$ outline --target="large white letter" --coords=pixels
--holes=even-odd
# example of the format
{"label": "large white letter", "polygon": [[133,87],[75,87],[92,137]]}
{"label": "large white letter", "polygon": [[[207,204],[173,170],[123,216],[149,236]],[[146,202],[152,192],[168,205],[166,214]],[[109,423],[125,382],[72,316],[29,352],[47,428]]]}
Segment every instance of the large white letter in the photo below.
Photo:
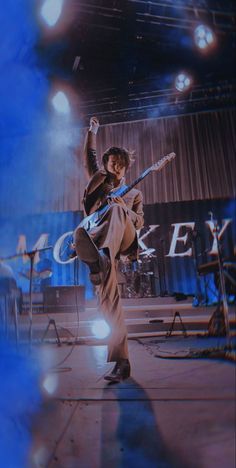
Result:
{"label": "large white letter", "polygon": [[141,237],[138,237],[138,243],[142,250],[146,250],[149,248],[146,245],[143,241],[146,237],[147,237],[156,229],[161,225],[149,225],[149,227],[148,231],[144,233]]}
{"label": "large white letter", "polygon": [[[207,220],[209,221],[205,221],[205,222],[208,226],[214,239],[213,238],[213,242],[212,247],[210,252],[208,252],[208,255],[217,255],[217,242],[215,228],[215,222],[212,220]],[[220,240],[223,234],[228,226],[232,221],[232,219],[223,219],[223,224],[222,228],[218,233],[218,239]]]}
{"label": "large white letter", "polygon": [[[48,244],[48,240],[49,234],[45,233],[46,234],[41,234],[39,238],[34,245],[32,249],[33,250],[39,250],[42,248],[46,247]],[[17,253],[23,253],[23,254],[27,252],[26,237],[25,235],[20,235],[19,238],[18,242],[17,249],[16,248]],[[34,259],[34,264],[36,264],[39,262],[40,258],[39,256],[40,252],[36,252]],[[29,262],[29,257],[27,255],[23,255],[23,261],[25,264],[28,260]]]}
{"label": "large white letter", "polygon": [[[64,261],[60,259],[61,248],[64,241],[67,236],[72,236],[73,232],[74,231],[70,231],[65,233],[56,241],[56,242],[54,246],[53,253],[53,254],[55,261],[61,264],[66,264],[70,263],[74,261],[76,257],[71,258],[67,258],[69,259]],[[65,249],[65,251],[68,246],[67,243]]]}
{"label": "large white letter", "polygon": [[177,256],[181,257],[186,256],[191,256],[192,254],[192,248],[190,248],[186,251],[181,253],[176,253],[175,251],[177,242],[182,242],[185,246],[187,239],[188,235],[188,231],[183,237],[179,236],[179,232],[182,227],[184,226],[187,228],[185,229],[190,228],[193,230],[195,225],[195,222],[189,222],[185,223],[180,223],[172,224],[173,227],[174,225],[174,231],[171,243],[169,252],[166,256],[174,257]]}

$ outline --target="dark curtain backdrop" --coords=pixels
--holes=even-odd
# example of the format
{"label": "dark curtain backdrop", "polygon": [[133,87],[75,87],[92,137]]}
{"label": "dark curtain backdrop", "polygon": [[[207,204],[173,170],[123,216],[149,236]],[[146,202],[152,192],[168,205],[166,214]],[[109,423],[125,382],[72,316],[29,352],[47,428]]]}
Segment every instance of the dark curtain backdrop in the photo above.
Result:
{"label": "dark curtain backdrop", "polygon": [[[136,178],[147,167],[151,165],[164,155],[173,151],[177,154],[176,159],[171,163],[160,173],[151,173],[140,185],[144,198],[144,204],[151,204],[163,202],[227,198],[235,197],[235,175],[236,171],[235,156],[235,138],[234,125],[235,109],[189,115],[146,120],[101,126],[98,135],[98,154],[101,155],[108,146],[124,146],[135,151],[135,161],[126,177],[128,182]],[[86,180],[83,164],[83,142],[86,129],[73,128],[65,130],[66,135],[50,135],[50,147],[46,149],[39,139],[36,147],[32,142],[32,136],[25,136],[25,144],[34,154],[37,149],[39,155],[34,162],[30,177],[22,185],[22,178],[9,166],[10,176],[1,192],[0,203],[0,215],[7,215],[24,214],[30,211],[34,213],[62,211],[71,211],[83,209],[81,203]],[[80,142],[80,146],[76,148],[73,142],[76,138]]]}
{"label": "dark curtain backdrop", "polygon": [[110,145],[123,145],[136,151],[136,158],[128,176],[128,181],[135,179],[144,169],[157,161],[159,157],[173,151],[177,154],[176,159],[171,163],[160,173],[151,173],[140,185],[143,192],[145,205],[160,202],[167,202],[231,197],[235,197],[235,176],[236,172],[235,153],[234,110],[227,111],[213,112],[127,123],[116,125],[108,125],[101,128],[98,139],[99,154]]}
{"label": "dark curtain backdrop", "polygon": [[[236,141],[234,129],[235,110],[227,110],[157,119],[153,119],[101,126],[97,137],[98,147],[98,155],[102,155],[109,146],[123,146],[135,151],[135,160],[127,176],[127,182],[134,180],[145,169],[157,161],[160,157],[173,151],[176,153],[176,158],[159,173],[152,172],[140,185],[144,198],[144,204],[207,199],[214,199],[235,197],[236,189],[235,185],[236,163],[235,155]],[[81,203],[86,175],[79,187],[74,179],[74,189],[67,192],[71,200],[66,209],[73,209],[82,208]],[[81,145],[78,151],[79,161],[82,156],[83,149]]]}

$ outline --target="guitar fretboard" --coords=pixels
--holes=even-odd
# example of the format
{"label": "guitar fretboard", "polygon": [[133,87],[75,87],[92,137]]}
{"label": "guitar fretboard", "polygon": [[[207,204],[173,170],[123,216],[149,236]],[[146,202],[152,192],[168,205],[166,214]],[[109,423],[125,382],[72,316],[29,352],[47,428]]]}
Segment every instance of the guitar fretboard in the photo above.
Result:
{"label": "guitar fretboard", "polygon": [[[127,187],[126,185],[122,191],[122,187],[119,189],[117,189],[117,195],[116,195],[116,191],[113,192],[113,194],[109,194],[106,201],[103,203],[97,211],[100,213],[108,204],[108,199],[113,196],[117,196],[123,197],[125,195],[134,187],[139,183],[152,171],[154,166],[151,166],[141,173],[141,175],[130,184]],[[163,160],[163,157],[155,166],[155,170],[159,169]]]}
{"label": "guitar fretboard", "polygon": [[151,168],[148,168],[133,182],[124,188],[123,192],[122,190],[120,196],[122,197],[126,194],[134,187],[140,182],[151,172]]}

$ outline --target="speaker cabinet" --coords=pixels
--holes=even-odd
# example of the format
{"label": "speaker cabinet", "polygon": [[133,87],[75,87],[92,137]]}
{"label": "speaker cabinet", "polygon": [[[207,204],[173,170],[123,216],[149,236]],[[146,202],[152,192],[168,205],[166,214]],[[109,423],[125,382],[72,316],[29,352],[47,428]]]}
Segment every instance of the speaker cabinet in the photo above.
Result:
{"label": "speaker cabinet", "polygon": [[85,286],[49,286],[44,289],[43,295],[43,307],[45,313],[59,313],[57,312],[67,313],[69,312],[76,313],[77,311],[82,312],[85,310]]}

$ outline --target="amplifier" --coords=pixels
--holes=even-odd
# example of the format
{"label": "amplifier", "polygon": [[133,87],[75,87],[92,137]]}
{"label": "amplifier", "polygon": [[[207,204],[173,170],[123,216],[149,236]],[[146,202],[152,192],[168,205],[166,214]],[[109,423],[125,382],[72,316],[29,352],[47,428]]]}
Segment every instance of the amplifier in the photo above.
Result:
{"label": "amplifier", "polygon": [[85,286],[49,286],[44,289],[43,295],[43,308],[45,313],[54,313],[61,312],[66,313],[71,312],[76,313],[77,311],[82,312],[85,310]]}

